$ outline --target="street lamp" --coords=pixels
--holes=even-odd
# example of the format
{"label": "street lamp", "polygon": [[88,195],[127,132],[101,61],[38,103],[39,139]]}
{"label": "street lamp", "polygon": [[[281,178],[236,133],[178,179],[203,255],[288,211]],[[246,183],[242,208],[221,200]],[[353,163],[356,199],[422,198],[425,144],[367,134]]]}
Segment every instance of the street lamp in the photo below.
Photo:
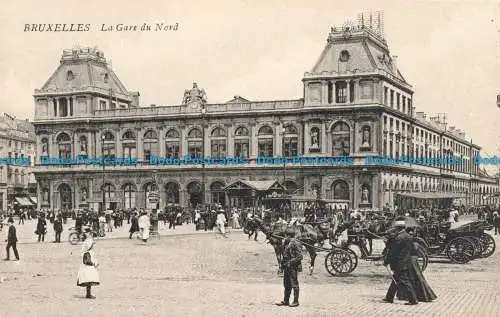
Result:
{"label": "street lamp", "polygon": [[206,117],[205,119],[206,112],[206,108],[203,106],[201,109],[202,129],[202,177],[201,192],[202,190],[201,196],[201,200],[203,207],[205,204],[205,185],[206,181],[205,168],[205,155],[206,157],[205,148],[205,123]]}
{"label": "street lamp", "polygon": [[284,186],[286,179],[286,158],[284,154],[284,149],[286,141],[285,137],[286,129],[283,125],[282,130],[282,134],[281,132],[282,138],[282,147],[283,167],[283,186]]}
{"label": "street lamp", "polygon": [[102,209],[103,213],[106,209],[106,205],[105,188],[105,167],[104,148],[104,142],[106,138],[104,134],[101,136],[102,144],[101,142],[102,158],[102,165],[103,169],[102,174],[102,201],[103,201],[102,205]]}

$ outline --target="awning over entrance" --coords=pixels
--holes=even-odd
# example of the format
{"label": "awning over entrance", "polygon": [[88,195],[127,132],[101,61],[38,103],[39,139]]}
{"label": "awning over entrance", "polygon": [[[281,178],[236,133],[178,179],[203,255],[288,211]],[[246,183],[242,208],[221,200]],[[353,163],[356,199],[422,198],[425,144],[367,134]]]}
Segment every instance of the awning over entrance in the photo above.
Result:
{"label": "awning over entrance", "polygon": [[37,203],[37,198],[35,197],[30,197],[30,199],[33,203],[35,206]]}
{"label": "awning over entrance", "polygon": [[224,191],[233,190],[254,190],[258,192],[274,190],[280,191],[284,191],[285,188],[277,181],[269,180],[271,181],[253,181],[239,180],[227,186],[223,189]]}
{"label": "awning over entrance", "polygon": [[423,192],[419,192],[417,193],[398,193],[397,195],[401,196],[402,197],[406,197],[418,199],[449,199],[460,198],[464,196],[459,194],[443,193]]}
{"label": "awning over entrance", "polygon": [[15,197],[15,201],[17,202],[19,206],[24,207],[28,207],[33,206],[33,205],[28,198],[22,197]]}

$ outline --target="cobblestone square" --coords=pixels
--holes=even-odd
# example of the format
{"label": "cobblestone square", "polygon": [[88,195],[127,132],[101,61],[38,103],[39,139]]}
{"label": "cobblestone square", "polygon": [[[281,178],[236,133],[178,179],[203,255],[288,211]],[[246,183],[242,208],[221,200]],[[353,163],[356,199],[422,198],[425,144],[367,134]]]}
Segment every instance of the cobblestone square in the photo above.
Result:
{"label": "cobblestone square", "polygon": [[[387,304],[381,302],[391,280],[383,266],[361,260],[359,267],[348,277],[332,277],[324,270],[324,254],[316,258],[316,269],[312,277],[304,272],[300,275],[301,297],[300,306],[296,308],[280,308],[272,304],[282,297],[282,281],[276,274],[277,267],[272,247],[264,243],[261,235],[259,243],[249,239],[241,231],[232,231],[227,240],[212,233],[195,232],[192,225],[180,226],[174,231],[160,227],[161,238],[144,245],[137,240],[129,240],[126,226],[98,240],[95,250],[100,262],[101,285],[94,288],[95,300],[84,299],[84,289],[76,286],[76,276],[81,259],[79,245],[69,245],[66,225],[61,244],[50,243],[54,235],[50,231],[44,243],[34,242],[33,221],[19,227],[21,261],[1,262],[0,273],[4,280],[1,284],[2,305],[0,311],[2,317],[31,316],[81,316],[91,314],[95,316],[350,316],[438,316],[442,317],[477,316],[499,316],[500,297],[498,268],[500,263],[498,253],[489,258],[477,260],[465,265],[451,264],[444,260],[431,262],[425,275],[439,297],[434,303],[422,303],[417,306],[404,306],[402,302]],[[306,254],[304,264],[309,260]]]}

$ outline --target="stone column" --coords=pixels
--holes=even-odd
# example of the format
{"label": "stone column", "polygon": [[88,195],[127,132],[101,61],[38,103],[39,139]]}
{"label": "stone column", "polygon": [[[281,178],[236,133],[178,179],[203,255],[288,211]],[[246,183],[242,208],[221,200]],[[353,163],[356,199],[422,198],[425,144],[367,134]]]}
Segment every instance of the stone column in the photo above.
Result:
{"label": "stone column", "polygon": [[180,151],[179,155],[181,158],[187,155],[188,153],[187,131],[187,127],[185,126],[181,126],[179,127],[180,131]]}
{"label": "stone column", "polygon": [[321,94],[321,104],[323,105],[327,105],[328,103],[328,81],[322,81],[321,84],[321,89],[322,87]]}
{"label": "stone column", "polygon": [[210,140],[211,140],[209,131],[210,129],[210,128],[207,122],[207,124],[203,123],[202,130],[203,128],[204,143],[204,147],[203,151],[204,157],[210,157],[211,155],[211,147]]}
{"label": "stone column", "polygon": [[136,141],[137,161],[139,162],[144,160],[143,141],[143,132],[141,128],[136,128]]}
{"label": "stone column", "polygon": [[55,199],[56,195],[55,189],[54,188],[54,184],[53,180],[50,180],[49,183],[49,195],[50,195],[49,199],[50,209],[55,209],[56,207]]}
{"label": "stone column", "polygon": [[227,147],[226,156],[229,157],[234,157],[234,131],[232,123],[226,123],[225,126],[227,130]]}
{"label": "stone column", "polygon": [[[41,208],[43,196],[42,195],[42,189],[39,181],[37,181],[37,209],[40,210]],[[0,180],[3,179],[0,174]],[[2,172],[2,169],[0,169],[0,172]]]}
{"label": "stone column", "polygon": [[304,91],[304,100],[305,104],[308,104],[309,102],[309,95],[308,82],[305,82],[303,87]]}
{"label": "stone column", "polygon": [[52,117],[57,117],[58,111],[58,107],[59,107],[58,103],[57,98],[54,98],[53,101],[53,107],[51,109],[51,114],[54,116]]}
{"label": "stone column", "polygon": [[95,131],[94,133],[95,151],[95,157],[102,157],[102,136],[101,132],[99,132]]}
{"label": "stone column", "polygon": [[48,137],[49,147],[49,156],[53,158],[57,158],[58,156],[58,152],[57,145],[55,137],[57,135],[53,134]]}
{"label": "stone column", "polygon": [[81,190],[76,179],[73,180],[73,185],[74,195],[72,195],[73,203],[73,208],[78,208],[80,203],[80,190]]}
{"label": "stone column", "polygon": [[158,129],[159,137],[159,143],[160,141],[159,148],[159,156],[163,158],[164,157],[166,156],[166,151],[165,136],[165,132],[162,126]]}
{"label": "stone column", "polygon": [[352,203],[353,209],[358,209],[359,207],[359,202],[358,193],[360,189],[359,180],[359,173],[355,172],[353,176],[353,189],[352,194],[353,192]]}
{"label": "stone column", "polygon": [[92,156],[96,157],[94,156],[96,155],[92,155],[94,148],[93,146],[92,148],[92,141],[93,143],[92,134],[91,132],[87,132],[87,153],[88,157],[92,157]]}
{"label": "stone column", "polygon": [[123,156],[122,149],[122,133],[121,129],[117,128],[116,130],[115,128],[115,145],[116,157],[121,157]]}
{"label": "stone column", "polygon": [[258,146],[257,131],[257,127],[255,123],[251,123],[250,126],[250,141],[250,159],[255,159],[258,155]]}
{"label": "stone column", "polygon": [[332,87],[332,103],[330,103],[334,105],[337,104],[336,101],[336,81],[334,80],[331,81]]}
{"label": "stone column", "polygon": [[352,102],[350,102],[351,98],[351,82],[350,80],[346,80],[347,93],[346,94],[346,103],[348,104]]}
{"label": "stone column", "polygon": [[75,132],[73,132],[72,153],[72,158],[76,159],[79,154],[79,145],[78,147],[79,139],[78,134]]}
{"label": "stone column", "polygon": [[302,136],[304,141],[303,144],[304,144],[303,155],[308,155],[309,153],[309,149],[311,145],[310,142],[310,126],[308,120],[304,121],[303,130],[303,134]]}
{"label": "stone column", "polygon": [[284,137],[282,131],[283,125],[279,123],[275,123],[275,129],[274,127],[275,136],[274,140],[275,140],[274,144],[275,148],[274,152],[274,156],[278,157],[283,155],[282,146],[283,139]]}
{"label": "stone column", "polygon": [[357,127],[358,129],[357,120],[359,119],[355,118],[353,121],[352,128],[352,139],[351,151],[350,156],[352,156],[356,153],[358,153],[357,144],[356,140],[358,135]]}
{"label": "stone column", "polygon": [[328,124],[329,123],[325,122],[324,123],[321,127],[321,138],[320,143],[321,141],[321,152],[319,153],[326,155],[331,151],[328,150],[327,133]]}
{"label": "stone column", "polygon": [[42,146],[41,141],[42,137],[40,135],[36,135],[35,153],[36,159],[34,163],[37,164],[42,163],[40,162],[40,158],[42,155]]}
{"label": "stone column", "polygon": [[360,80],[358,79],[354,81],[354,98],[353,103],[357,103],[361,101],[361,93]]}

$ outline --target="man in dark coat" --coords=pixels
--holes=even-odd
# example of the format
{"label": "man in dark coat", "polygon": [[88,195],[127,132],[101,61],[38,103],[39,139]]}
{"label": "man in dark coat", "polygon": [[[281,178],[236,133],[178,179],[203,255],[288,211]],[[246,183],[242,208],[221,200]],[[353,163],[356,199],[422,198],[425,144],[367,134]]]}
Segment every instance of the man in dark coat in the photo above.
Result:
{"label": "man in dark coat", "polygon": [[7,242],[6,251],[6,258],[3,260],[10,260],[10,249],[12,246],[16,260],[19,260],[19,256],[17,248],[17,241],[16,229],[14,225],[14,221],[12,217],[11,216],[8,220],[9,225]]}
{"label": "man in dark coat", "polygon": [[396,233],[394,237],[390,238],[387,244],[387,253],[384,262],[384,266],[390,265],[393,275],[393,280],[388,290],[384,301],[392,304],[397,291],[401,294],[406,294],[409,301],[406,305],[414,305],[418,304],[417,298],[409,277],[409,272],[411,264],[411,259],[413,247],[413,239],[405,230],[405,220],[395,221],[394,227],[395,226]]}
{"label": "man in dark coat", "polygon": [[[302,272],[302,267],[301,262],[303,257],[302,254],[302,247],[299,241],[295,237],[295,231],[290,228],[285,231],[286,237],[284,241],[284,250],[282,256],[282,261],[281,265],[284,270],[283,278],[284,288],[284,300],[275,304],[279,306],[287,306],[294,307],[299,306],[299,291],[298,272]],[[290,296],[293,289],[294,297],[293,303],[289,303]]]}
{"label": "man in dark coat", "polygon": [[138,213],[134,213],[131,218],[131,226],[129,230],[130,236],[129,234],[129,239],[132,239],[132,235],[135,233],[140,231],[137,214]]}
{"label": "man in dark coat", "polygon": [[61,214],[58,214],[55,219],[54,222],[54,226],[53,224],[55,235],[55,239],[54,243],[60,243],[61,238],[61,234],[63,230],[63,225],[62,218]]}

